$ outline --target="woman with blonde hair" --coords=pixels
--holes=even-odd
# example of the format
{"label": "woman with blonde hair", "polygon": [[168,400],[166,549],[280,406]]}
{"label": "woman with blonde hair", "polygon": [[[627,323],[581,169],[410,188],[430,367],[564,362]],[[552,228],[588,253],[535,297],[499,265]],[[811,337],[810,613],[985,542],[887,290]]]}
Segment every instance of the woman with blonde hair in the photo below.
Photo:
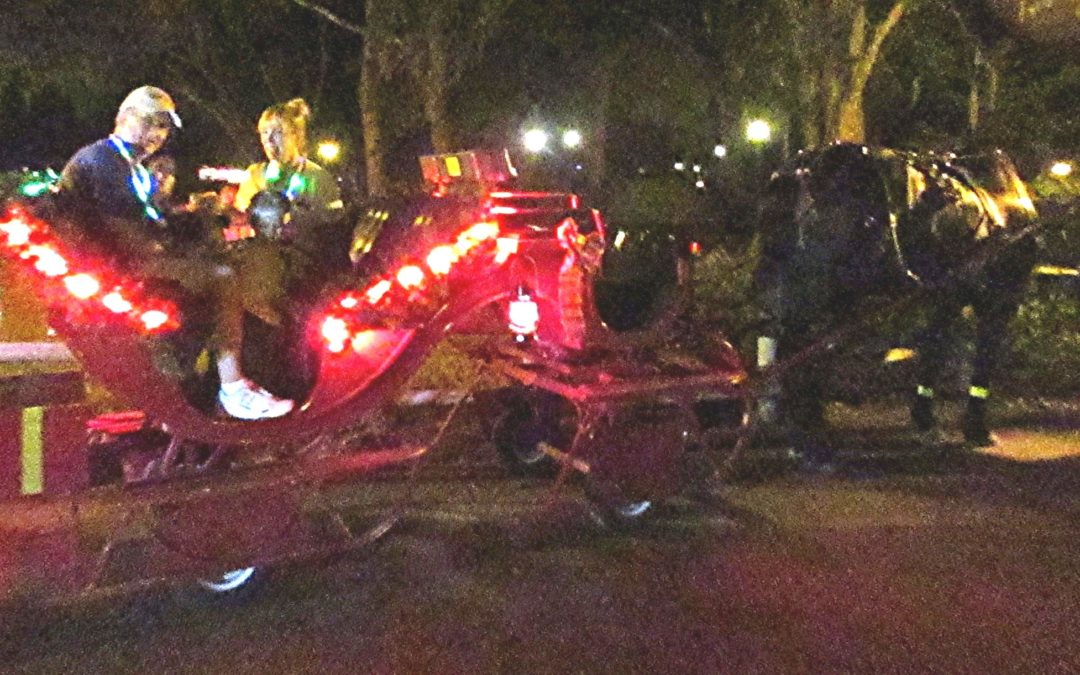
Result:
{"label": "woman with blonde hair", "polygon": [[[257,234],[239,246],[236,255],[239,282],[236,288],[247,311],[272,324],[281,324],[279,312],[288,282],[308,274],[318,265],[327,229],[342,217],[342,202],[337,181],[330,173],[307,157],[307,125],[312,110],[301,97],[267,107],[258,120],[258,131],[266,160],[249,166],[246,178],[238,187],[233,206],[237,211],[246,213]],[[241,315],[223,333],[227,338],[219,351],[218,369],[221,380],[220,403],[229,415],[250,419],[278,416],[291,410],[293,401],[278,398],[244,377],[239,360],[243,329]]]}

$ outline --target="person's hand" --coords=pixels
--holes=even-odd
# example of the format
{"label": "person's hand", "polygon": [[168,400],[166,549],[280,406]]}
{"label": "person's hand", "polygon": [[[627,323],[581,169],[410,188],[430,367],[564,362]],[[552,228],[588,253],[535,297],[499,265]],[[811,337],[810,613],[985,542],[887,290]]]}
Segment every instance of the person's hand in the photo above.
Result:
{"label": "person's hand", "polygon": [[199,211],[216,212],[218,208],[219,197],[217,193],[212,191],[196,193],[190,194],[188,198],[187,210],[192,211]]}

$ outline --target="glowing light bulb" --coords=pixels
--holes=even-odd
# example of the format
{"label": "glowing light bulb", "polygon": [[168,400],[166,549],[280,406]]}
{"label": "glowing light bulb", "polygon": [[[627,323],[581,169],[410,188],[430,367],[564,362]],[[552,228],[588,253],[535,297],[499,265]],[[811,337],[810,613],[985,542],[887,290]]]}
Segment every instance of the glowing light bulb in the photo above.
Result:
{"label": "glowing light bulb", "polygon": [[346,322],[340,318],[336,317],[329,317],[324,320],[321,329],[321,333],[325,340],[330,343],[343,343],[348,340],[350,335]]}
{"label": "glowing light bulb", "polygon": [[1072,174],[1073,170],[1073,167],[1071,163],[1066,161],[1057,161],[1051,165],[1050,170],[1051,175],[1060,178],[1065,178]]}
{"label": "glowing light bulb", "polygon": [[10,246],[21,246],[27,244],[30,238],[31,230],[30,226],[22,220],[14,219],[0,225],[0,231],[3,231],[7,236],[7,244]]}
{"label": "glowing light bulb", "polygon": [[369,288],[365,293],[369,303],[373,304],[377,304],[392,287],[392,283],[388,280],[384,279],[378,282]]}
{"label": "glowing light bulb", "polygon": [[398,282],[404,289],[412,289],[420,287],[423,284],[425,276],[423,271],[419,266],[413,265],[407,265],[398,270],[396,277]]}
{"label": "glowing light bulb", "polygon": [[133,305],[127,300],[117,291],[113,291],[102,297],[102,304],[111,311],[117,314],[125,314],[129,312],[133,309]]}
{"label": "glowing light bulb", "polygon": [[454,247],[447,245],[440,245],[431,250],[427,257],[426,261],[429,269],[436,275],[443,275],[448,274],[454,263],[459,259]]}
{"label": "glowing light bulb", "polygon": [[66,276],[63,280],[65,286],[72,295],[80,299],[87,299],[97,294],[100,290],[100,283],[90,275],[83,273]]}
{"label": "glowing light bulb", "polygon": [[165,312],[158,310],[148,310],[141,315],[140,319],[147,330],[152,331],[162,327],[168,322],[169,317]]}
{"label": "glowing light bulb", "polygon": [[535,153],[543,151],[548,143],[549,137],[547,133],[541,129],[530,129],[524,133],[522,140],[523,144],[527,151]]}
{"label": "glowing light bulb", "polygon": [[518,239],[511,237],[501,237],[496,240],[496,255],[494,261],[497,264],[502,264],[518,251]]}

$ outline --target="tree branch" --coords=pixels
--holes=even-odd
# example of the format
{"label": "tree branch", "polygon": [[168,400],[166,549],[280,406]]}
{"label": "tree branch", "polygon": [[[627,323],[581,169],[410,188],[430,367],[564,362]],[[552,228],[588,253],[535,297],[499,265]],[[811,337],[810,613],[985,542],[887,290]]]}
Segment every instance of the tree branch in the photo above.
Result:
{"label": "tree branch", "polygon": [[870,43],[856,65],[853,73],[851,90],[858,92],[863,91],[875,64],[883,44],[891,31],[900,20],[907,9],[908,0],[897,0],[884,20],[876,26]]}
{"label": "tree branch", "polygon": [[364,35],[365,31],[363,27],[344,19],[322,6],[306,0],[292,0],[294,3],[303,8],[318,14],[333,24],[343,29],[355,34]]}

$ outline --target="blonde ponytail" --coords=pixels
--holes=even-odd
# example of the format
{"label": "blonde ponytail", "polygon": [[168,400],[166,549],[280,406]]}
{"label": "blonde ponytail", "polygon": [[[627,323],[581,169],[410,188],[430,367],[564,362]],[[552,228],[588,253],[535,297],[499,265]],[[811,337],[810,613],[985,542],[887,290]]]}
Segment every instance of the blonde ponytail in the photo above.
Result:
{"label": "blonde ponytail", "polygon": [[286,102],[272,105],[264,110],[259,120],[259,128],[272,121],[278,121],[292,132],[297,140],[298,149],[302,155],[306,154],[307,136],[307,121],[312,115],[309,104],[302,97],[297,97]]}

